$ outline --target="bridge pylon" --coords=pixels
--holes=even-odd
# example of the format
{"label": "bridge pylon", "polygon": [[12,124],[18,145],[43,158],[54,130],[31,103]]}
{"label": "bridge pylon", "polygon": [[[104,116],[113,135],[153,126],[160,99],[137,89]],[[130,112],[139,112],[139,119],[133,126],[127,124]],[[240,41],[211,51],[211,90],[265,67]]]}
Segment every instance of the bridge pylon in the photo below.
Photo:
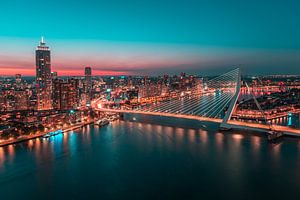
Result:
{"label": "bridge pylon", "polygon": [[224,129],[227,130],[231,128],[231,125],[227,123],[231,118],[231,117],[237,106],[237,102],[240,94],[241,86],[241,71],[238,67],[237,70],[237,77],[236,84],[235,93],[230,102],[229,106],[223,119],[220,125],[220,129]]}

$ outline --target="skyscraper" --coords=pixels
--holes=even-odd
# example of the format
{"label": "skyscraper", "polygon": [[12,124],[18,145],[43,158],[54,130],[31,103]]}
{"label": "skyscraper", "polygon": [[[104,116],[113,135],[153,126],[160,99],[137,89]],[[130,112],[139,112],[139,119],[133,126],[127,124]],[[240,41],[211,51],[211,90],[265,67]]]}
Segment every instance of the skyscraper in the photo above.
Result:
{"label": "skyscraper", "polygon": [[91,103],[92,88],[91,77],[92,72],[91,67],[85,67],[85,92],[86,102],[86,106],[88,106],[89,107]]}
{"label": "skyscraper", "polygon": [[52,86],[51,69],[50,50],[48,46],[46,46],[46,44],[43,37],[42,36],[40,43],[37,47],[36,52],[36,77],[37,99],[37,109],[40,110],[47,110],[52,109]]}
{"label": "skyscraper", "polygon": [[21,74],[16,74],[15,79],[16,79],[16,83],[19,84],[21,83],[22,79],[22,78]]}

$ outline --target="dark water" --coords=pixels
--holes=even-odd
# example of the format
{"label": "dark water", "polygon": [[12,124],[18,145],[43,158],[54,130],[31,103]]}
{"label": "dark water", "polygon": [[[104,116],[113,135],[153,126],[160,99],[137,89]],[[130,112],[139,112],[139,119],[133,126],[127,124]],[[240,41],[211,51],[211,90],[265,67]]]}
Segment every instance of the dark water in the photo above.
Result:
{"label": "dark water", "polygon": [[246,133],[219,133],[214,124],[207,124],[205,128],[194,121],[159,118],[151,119],[144,117],[143,122],[118,121],[100,129],[94,125],[63,135],[58,135],[47,140],[39,139],[0,149],[0,199],[115,199],[252,199],[300,199],[300,140],[292,138],[286,138],[278,144],[272,145],[267,142],[265,137]]}

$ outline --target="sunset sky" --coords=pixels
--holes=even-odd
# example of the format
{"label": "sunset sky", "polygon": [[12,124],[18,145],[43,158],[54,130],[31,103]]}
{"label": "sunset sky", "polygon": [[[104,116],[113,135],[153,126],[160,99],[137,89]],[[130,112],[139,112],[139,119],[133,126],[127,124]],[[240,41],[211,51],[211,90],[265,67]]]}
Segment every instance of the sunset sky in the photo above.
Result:
{"label": "sunset sky", "polygon": [[56,71],[61,75],[82,75],[84,66],[91,66],[94,74],[105,75],[136,74],[149,75],[169,73],[173,74],[183,71],[190,73],[207,74],[220,73],[239,65],[245,74],[300,74],[300,19],[299,15],[300,5],[299,1],[255,0],[250,1],[230,0],[135,0],[75,0],[45,0],[41,1],[33,0],[0,0],[0,75],[12,75],[19,73],[26,75],[35,75],[35,69],[34,52],[41,36],[44,36],[47,44],[51,48],[52,62],[52,71]]}

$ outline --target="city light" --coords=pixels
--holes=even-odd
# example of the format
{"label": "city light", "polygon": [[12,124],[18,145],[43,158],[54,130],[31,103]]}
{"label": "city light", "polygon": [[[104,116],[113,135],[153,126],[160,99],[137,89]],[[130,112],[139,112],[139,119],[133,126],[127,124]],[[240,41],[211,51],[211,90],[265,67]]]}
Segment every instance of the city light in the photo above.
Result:
{"label": "city light", "polygon": [[230,199],[271,200],[299,199],[300,189],[300,32],[300,1],[294,0],[283,1],[193,0],[82,0],[69,1],[55,0],[2,0],[0,6],[0,126],[0,200],[32,200],[61,199],[65,200],[106,199],[160,199],[164,200],[175,199]]}

